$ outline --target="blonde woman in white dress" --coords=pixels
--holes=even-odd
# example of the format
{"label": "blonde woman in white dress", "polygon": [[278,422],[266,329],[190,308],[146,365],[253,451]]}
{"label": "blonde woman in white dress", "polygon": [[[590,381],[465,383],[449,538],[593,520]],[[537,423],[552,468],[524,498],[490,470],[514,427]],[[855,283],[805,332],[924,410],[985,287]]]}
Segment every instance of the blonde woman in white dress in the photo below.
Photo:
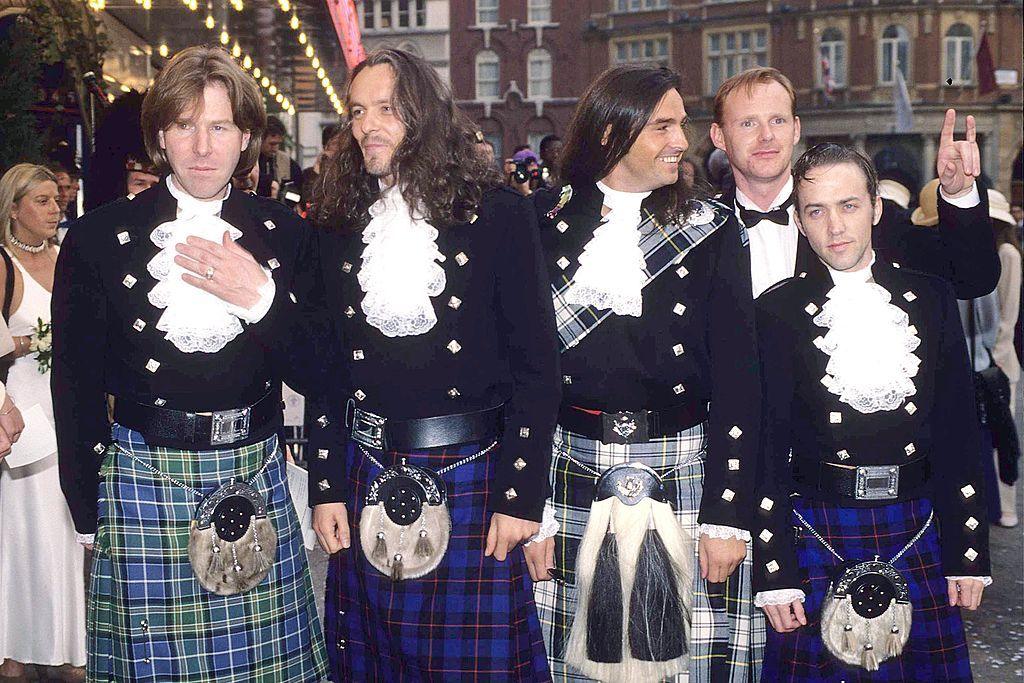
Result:
{"label": "blonde woman in white dress", "polygon": [[[69,680],[83,680],[85,659],[84,549],[77,543],[73,524],[59,484],[57,451],[16,469],[0,461],[0,670],[0,680],[27,675],[26,664],[53,668],[42,675]],[[18,164],[0,178],[0,242],[12,258],[14,281],[8,325],[15,348],[6,386],[8,395],[23,412],[38,404],[52,425],[53,413],[49,370],[43,372],[32,345],[39,321],[50,322],[50,299],[58,249],[50,241],[55,234],[60,216],[56,178],[42,166]],[[7,261],[0,261],[0,302],[6,292]]]}

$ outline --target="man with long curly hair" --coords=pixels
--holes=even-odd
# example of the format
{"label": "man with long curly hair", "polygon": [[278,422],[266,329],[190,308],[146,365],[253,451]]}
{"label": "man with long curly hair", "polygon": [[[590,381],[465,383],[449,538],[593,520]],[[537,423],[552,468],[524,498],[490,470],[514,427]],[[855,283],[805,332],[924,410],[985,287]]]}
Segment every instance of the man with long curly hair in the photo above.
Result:
{"label": "man with long curly hair", "polygon": [[550,444],[560,394],[553,311],[541,257],[537,221],[529,201],[505,187],[476,150],[472,128],[433,69],[422,60],[397,49],[371,54],[352,74],[347,97],[348,118],[335,156],[326,167],[317,206],[321,271],[333,330],[330,342],[339,367],[325,369],[323,390],[310,398],[315,417],[309,444],[314,526],[322,546],[332,555],[327,586],[327,635],[335,680],[381,681],[462,680],[547,681],[549,674],[521,543],[538,532],[545,497]]}

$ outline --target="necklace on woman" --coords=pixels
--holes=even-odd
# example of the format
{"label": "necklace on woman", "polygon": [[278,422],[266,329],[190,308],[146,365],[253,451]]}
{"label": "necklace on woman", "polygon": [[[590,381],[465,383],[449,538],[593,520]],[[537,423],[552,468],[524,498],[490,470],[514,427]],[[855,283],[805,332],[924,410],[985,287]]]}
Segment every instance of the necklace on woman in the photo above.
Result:
{"label": "necklace on woman", "polygon": [[19,249],[29,253],[36,254],[41,253],[46,247],[47,242],[45,240],[38,245],[30,245],[23,242],[16,237],[10,229],[8,229],[7,237],[10,243]]}

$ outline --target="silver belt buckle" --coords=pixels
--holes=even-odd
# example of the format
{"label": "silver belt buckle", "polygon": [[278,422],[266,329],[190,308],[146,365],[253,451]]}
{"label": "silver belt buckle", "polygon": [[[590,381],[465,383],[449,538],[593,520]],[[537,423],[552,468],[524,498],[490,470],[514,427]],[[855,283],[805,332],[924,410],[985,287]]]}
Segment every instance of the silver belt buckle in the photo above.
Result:
{"label": "silver belt buckle", "polygon": [[247,437],[250,432],[250,421],[251,407],[213,412],[212,417],[212,422],[210,438],[211,445],[225,445],[234,443]]}
{"label": "silver belt buckle", "polygon": [[357,408],[353,408],[351,431],[350,433],[352,440],[365,446],[378,450],[384,450],[385,443],[384,430],[387,418]]}
{"label": "silver belt buckle", "polygon": [[854,495],[855,500],[881,500],[894,499],[898,496],[899,482],[899,467],[894,465],[887,465],[883,466],[860,466],[856,468],[856,483]]}

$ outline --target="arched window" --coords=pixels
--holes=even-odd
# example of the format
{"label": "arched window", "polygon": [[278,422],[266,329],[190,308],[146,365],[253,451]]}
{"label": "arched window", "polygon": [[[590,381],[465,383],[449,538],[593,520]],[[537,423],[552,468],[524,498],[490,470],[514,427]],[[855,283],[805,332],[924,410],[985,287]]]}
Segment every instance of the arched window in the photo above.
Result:
{"label": "arched window", "polygon": [[829,76],[832,82],[833,87],[841,88],[846,86],[847,57],[845,40],[842,32],[838,29],[829,27],[822,32],[820,40],[820,55],[821,61],[819,73],[822,77],[822,85],[825,85],[824,80],[825,71],[827,66]]}
{"label": "arched window", "polygon": [[476,56],[475,68],[476,78],[476,100],[497,100],[500,96],[500,62],[497,54],[488,50],[479,52]]}
{"label": "arched window", "polygon": [[945,74],[946,82],[951,85],[967,85],[972,83],[974,50],[973,35],[971,28],[964,24],[958,23],[951,26],[944,37],[945,55]]}
{"label": "arched window", "polygon": [[551,97],[552,89],[552,60],[549,52],[544,49],[535,49],[528,52],[528,84],[527,95],[528,99],[545,99]]}
{"label": "arched window", "polygon": [[883,85],[890,85],[895,82],[897,69],[901,72],[905,81],[909,81],[910,39],[907,29],[900,25],[888,25],[884,31],[880,40],[879,83]]}

